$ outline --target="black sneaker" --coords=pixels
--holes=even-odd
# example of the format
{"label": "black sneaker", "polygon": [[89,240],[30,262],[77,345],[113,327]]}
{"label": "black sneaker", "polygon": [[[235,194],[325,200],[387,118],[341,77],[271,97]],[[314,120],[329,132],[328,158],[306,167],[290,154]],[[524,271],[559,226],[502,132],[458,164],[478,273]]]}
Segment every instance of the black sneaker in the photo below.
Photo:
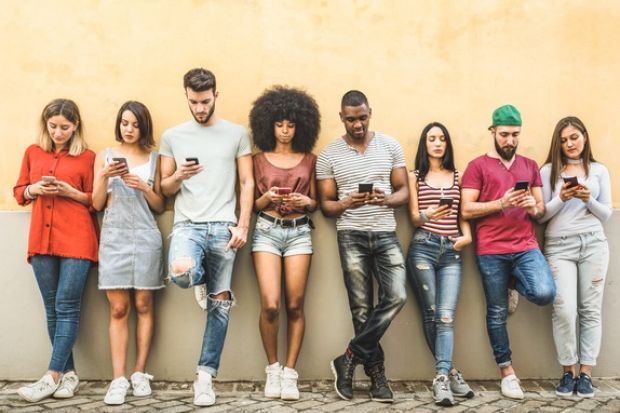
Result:
{"label": "black sneaker", "polygon": [[356,365],[356,362],[353,356],[348,349],[345,353],[330,362],[331,369],[335,377],[335,382],[334,384],[335,390],[339,397],[345,400],[351,400],[353,396],[353,376]]}
{"label": "black sneaker", "polygon": [[590,398],[594,396],[594,392],[592,384],[591,377],[584,373],[581,373],[578,378],[575,388],[578,396],[585,398]]}
{"label": "black sneaker", "polygon": [[556,395],[563,397],[567,397],[572,396],[575,391],[577,380],[571,372],[565,372],[556,389]]}
{"label": "black sneaker", "polygon": [[366,375],[370,377],[371,380],[370,395],[371,400],[379,402],[385,402],[390,403],[394,401],[393,394],[388,381],[385,375],[385,367],[383,362],[379,362],[364,367]]}

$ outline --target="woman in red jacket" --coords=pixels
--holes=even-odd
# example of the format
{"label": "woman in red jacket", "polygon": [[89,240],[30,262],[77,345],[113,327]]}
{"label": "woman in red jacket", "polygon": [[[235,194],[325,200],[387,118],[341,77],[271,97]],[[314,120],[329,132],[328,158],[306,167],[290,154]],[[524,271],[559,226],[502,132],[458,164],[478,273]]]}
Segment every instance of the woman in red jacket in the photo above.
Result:
{"label": "woman in red jacket", "polygon": [[71,398],[77,389],[79,381],[75,371],[72,350],[77,335],[80,317],[81,299],[91,264],[97,261],[98,244],[94,218],[90,211],[95,153],[87,149],[82,132],[82,123],[77,105],[69,99],[55,99],[45,107],[41,115],[41,133],[37,144],[30,145],[25,152],[18,180],[13,190],[15,198],[20,205],[32,204],[31,220],[28,247],[28,260],[31,264],[42,296],[46,312],[48,333],[52,343],[52,353],[47,372],[39,381],[19,389],[18,394],[27,401],[35,402],[50,396],[61,398]]}

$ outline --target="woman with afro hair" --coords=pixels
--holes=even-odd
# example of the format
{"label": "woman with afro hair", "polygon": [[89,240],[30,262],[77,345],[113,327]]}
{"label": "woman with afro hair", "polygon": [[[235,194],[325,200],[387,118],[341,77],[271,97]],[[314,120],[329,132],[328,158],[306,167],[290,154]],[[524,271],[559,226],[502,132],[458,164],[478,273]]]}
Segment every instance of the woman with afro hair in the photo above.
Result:
{"label": "woman with afro hair", "polygon": [[[298,400],[297,375],[295,368],[305,329],[303,306],[312,253],[311,229],[313,225],[308,214],[317,209],[315,174],[316,156],[311,153],[320,132],[320,112],[314,99],[302,90],[280,86],[276,86],[265,91],[254,103],[250,115],[250,125],[254,142],[260,151],[253,156],[256,187],[254,208],[258,215],[252,241],[253,261],[259,287],[261,302],[259,325],[262,340],[268,361],[266,372],[265,397]],[[278,362],[277,339],[278,335],[282,273],[284,273],[284,283],[287,318],[287,357],[283,366]]]}

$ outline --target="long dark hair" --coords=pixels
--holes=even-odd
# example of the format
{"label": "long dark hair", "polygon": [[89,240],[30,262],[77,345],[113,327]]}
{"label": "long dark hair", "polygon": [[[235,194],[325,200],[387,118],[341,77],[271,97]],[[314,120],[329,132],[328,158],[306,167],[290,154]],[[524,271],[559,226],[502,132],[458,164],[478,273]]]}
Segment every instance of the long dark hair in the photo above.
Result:
{"label": "long dark hair", "polygon": [[153,136],[153,125],[150,113],[147,107],[139,101],[127,101],[120,108],[117,115],[115,127],[115,137],[116,141],[123,142],[122,136],[120,132],[120,127],[122,116],[125,111],[129,111],[133,113],[137,120],[140,133],[140,138],[138,142],[139,146],[144,149],[148,149],[154,146],[155,142]]}
{"label": "long dark hair", "polygon": [[585,139],[583,150],[581,154],[582,164],[584,168],[586,176],[588,176],[591,162],[596,162],[592,154],[589,135],[585,126],[581,120],[574,116],[569,116],[560,120],[556,125],[554,130],[548,155],[545,163],[551,164],[550,185],[553,193],[557,181],[563,169],[567,163],[566,158],[562,151],[561,133],[567,126],[572,126],[581,132]]}
{"label": "long dark hair", "polygon": [[426,125],[422,131],[419,142],[415,162],[415,168],[418,172],[418,180],[423,181],[428,173],[430,166],[427,149],[427,133],[434,127],[439,127],[444,135],[446,144],[446,150],[442,162],[442,167],[448,170],[455,171],[453,148],[449,132],[445,126],[438,122],[432,122]]}

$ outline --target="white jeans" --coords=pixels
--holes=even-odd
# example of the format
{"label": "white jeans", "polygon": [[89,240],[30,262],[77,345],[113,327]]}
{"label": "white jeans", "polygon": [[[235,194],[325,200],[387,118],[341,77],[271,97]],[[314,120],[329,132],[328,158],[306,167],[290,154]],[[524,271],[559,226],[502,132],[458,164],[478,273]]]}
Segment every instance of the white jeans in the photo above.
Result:
{"label": "white jeans", "polygon": [[594,366],[600,349],[602,330],[602,305],[605,280],[609,262],[609,250],[606,237],[602,230],[561,237],[550,237],[545,239],[545,255],[548,261],[556,284],[557,292],[553,307],[552,319],[554,340],[559,363],[563,366],[569,366],[577,363]]}

